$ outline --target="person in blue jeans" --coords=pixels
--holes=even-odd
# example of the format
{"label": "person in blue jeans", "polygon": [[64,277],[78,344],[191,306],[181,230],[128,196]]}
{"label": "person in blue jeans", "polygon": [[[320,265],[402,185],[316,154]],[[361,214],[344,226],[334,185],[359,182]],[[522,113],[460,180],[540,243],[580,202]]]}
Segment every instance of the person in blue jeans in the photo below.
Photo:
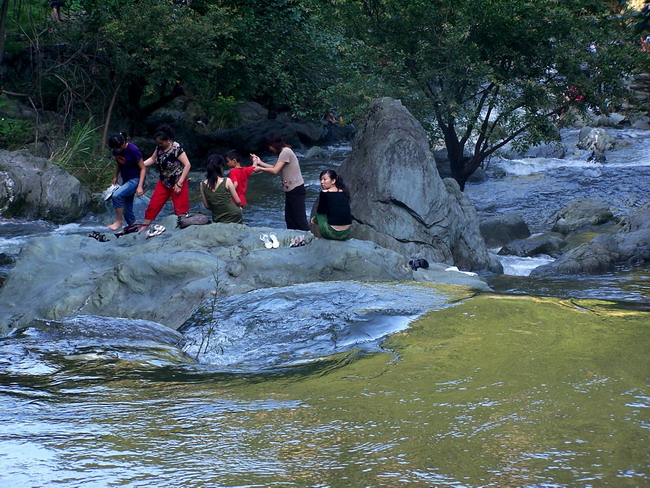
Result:
{"label": "person in blue jeans", "polygon": [[146,172],[141,151],[137,146],[127,141],[127,136],[123,131],[109,136],[108,145],[116,162],[115,174],[111,184],[116,184],[120,175],[123,183],[112,195],[112,202],[116,215],[116,221],[107,227],[111,230],[120,230],[125,220],[128,227],[135,224],[135,216],[133,210],[134,195],[142,196],[144,192],[143,188]]}

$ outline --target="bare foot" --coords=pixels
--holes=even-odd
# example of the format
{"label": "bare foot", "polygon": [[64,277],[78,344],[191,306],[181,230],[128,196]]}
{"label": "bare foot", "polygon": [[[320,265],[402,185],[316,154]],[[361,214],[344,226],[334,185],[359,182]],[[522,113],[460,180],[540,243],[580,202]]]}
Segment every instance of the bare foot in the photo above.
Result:
{"label": "bare foot", "polygon": [[112,224],[106,227],[110,230],[114,231],[120,229],[122,226],[122,221],[117,221]]}

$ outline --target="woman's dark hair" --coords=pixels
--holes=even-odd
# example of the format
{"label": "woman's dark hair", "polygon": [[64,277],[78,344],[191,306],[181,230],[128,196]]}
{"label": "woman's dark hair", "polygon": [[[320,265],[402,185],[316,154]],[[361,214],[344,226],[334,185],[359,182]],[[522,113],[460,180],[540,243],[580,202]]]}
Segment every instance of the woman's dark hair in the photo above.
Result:
{"label": "woman's dark hair", "polygon": [[225,154],[226,158],[231,159],[237,161],[241,163],[241,156],[238,151],[234,150],[230,150]]}
{"label": "woman's dark hair", "polygon": [[108,140],[108,145],[110,149],[116,150],[121,148],[123,144],[127,141],[128,137],[126,132],[118,132],[120,133],[115,133],[110,136]]}
{"label": "woman's dark hair", "polygon": [[224,176],[225,161],[223,157],[219,154],[213,154],[208,157],[206,163],[206,170],[207,174],[208,186],[211,190],[216,190],[216,185],[217,179]]}
{"label": "woman's dark hair", "polygon": [[335,180],[336,182],[335,184],[337,188],[343,192],[349,199],[350,197],[349,191],[344,183],[342,179],[334,170],[329,169],[321,172],[319,176],[319,180],[323,175],[327,174],[331,180]]}
{"label": "woman's dark hair", "polygon": [[285,141],[283,137],[280,133],[276,132],[272,132],[267,135],[264,139],[264,143],[266,147],[271,147],[278,153],[280,153],[284,147],[290,147]]}
{"label": "woman's dark hair", "polygon": [[158,126],[155,131],[153,136],[154,140],[159,138],[164,141],[173,140],[174,138],[174,133],[171,127],[167,124],[163,124]]}

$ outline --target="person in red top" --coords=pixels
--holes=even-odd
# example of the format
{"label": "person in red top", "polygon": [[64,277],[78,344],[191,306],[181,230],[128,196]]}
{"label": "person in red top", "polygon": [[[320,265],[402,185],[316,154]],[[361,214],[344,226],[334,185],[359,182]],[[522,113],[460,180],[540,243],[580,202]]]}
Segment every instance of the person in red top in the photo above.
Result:
{"label": "person in red top", "polygon": [[226,153],[226,159],[228,167],[231,168],[228,176],[233,183],[235,184],[236,192],[240,199],[242,207],[247,205],[245,194],[247,188],[248,180],[254,170],[253,166],[242,167],[240,154],[235,150],[231,150]]}

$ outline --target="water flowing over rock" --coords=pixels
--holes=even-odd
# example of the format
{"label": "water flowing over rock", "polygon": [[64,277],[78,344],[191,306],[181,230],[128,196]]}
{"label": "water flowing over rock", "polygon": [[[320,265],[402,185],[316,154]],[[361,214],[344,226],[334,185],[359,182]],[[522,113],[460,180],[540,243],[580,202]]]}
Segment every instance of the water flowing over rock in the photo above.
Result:
{"label": "water flowing over rock", "polygon": [[16,217],[28,219],[42,219],[57,223],[69,223],[78,219],[87,213],[91,204],[91,197],[76,178],[50,162],[46,159],[35,157],[26,151],[18,151],[14,152],[0,151],[0,215],[7,217]]}
{"label": "water flowing over rock", "polygon": [[355,139],[351,154],[338,169],[351,193],[351,203],[354,220],[352,235],[357,238],[371,240],[382,246],[408,256],[423,257],[430,261],[454,264],[461,269],[501,271],[501,267],[496,258],[488,252],[479,231],[479,224],[475,208],[454,180],[440,178],[424,129],[400,102],[389,98],[382,98],[373,102],[365,125]]}
{"label": "water flowing over rock", "polygon": [[[385,281],[406,280],[433,281],[460,284],[480,289],[489,289],[482,280],[462,273],[437,270],[413,272],[408,265],[408,258],[368,241],[351,240],[344,242],[316,239],[311,233],[265,228],[251,228],[237,224],[214,224],[175,229],[177,217],[172,215],[160,221],[167,229],[163,234],[150,239],[142,232],[116,238],[110,235],[108,243],[78,235],[55,235],[32,239],[22,252],[0,292],[0,332],[25,325],[36,319],[59,319],[79,314],[151,320],[172,328],[178,328],[207,300],[214,298],[217,307],[219,298],[262,288],[323,281]],[[267,249],[260,237],[261,232],[275,232],[281,245],[276,249]],[[303,234],[308,245],[290,248],[290,241],[298,234]]]}

